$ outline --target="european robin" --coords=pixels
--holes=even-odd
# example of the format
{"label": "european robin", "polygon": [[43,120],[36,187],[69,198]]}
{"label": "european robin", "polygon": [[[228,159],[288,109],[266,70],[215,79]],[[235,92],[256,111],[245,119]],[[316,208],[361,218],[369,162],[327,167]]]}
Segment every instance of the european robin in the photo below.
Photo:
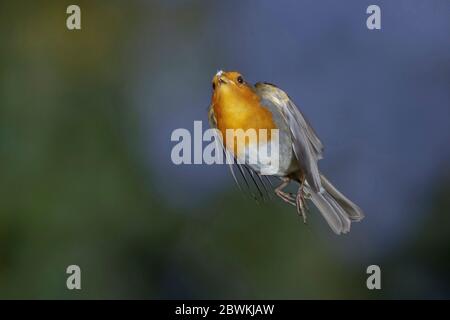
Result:
{"label": "european robin", "polygon": [[[267,165],[257,158],[256,162],[247,163],[249,153],[259,153],[258,145],[254,146],[246,137],[243,142],[244,148],[238,148],[237,135],[227,136],[227,130],[250,130],[269,132],[265,139],[271,140],[273,129],[277,129],[278,137],[278,164],[269,175],[277,177],[281,180],[281,184],[272,191],[284,201],[296,207],[298,212],[306,223],[306,200],[310,199],[323,216],[333,231],[337,234],[346,233],[350,231],[351,222],[360,221],[365,216],[360,208],[341,193],[318,171],[318,160],[322,159],[323,145],[314,130],[304,116],[285,92],[274,85],[264,82],[258,82],[254,86],[246,82],[240,73],[219,71],[214,76],[212,82],[212,98],[208,113],[211,127],[218,129],[221,133],[223,149],[237,159],[244,159],[238,167],[240,173],[245,176],[245,169],[260,191],[257,181],[261,182],[264,186],[262,170]],[[283,191],[292,181],[298,183],[299,187],[296,194]],[[236,177],[232,168],[233,176],[237,182]]]}

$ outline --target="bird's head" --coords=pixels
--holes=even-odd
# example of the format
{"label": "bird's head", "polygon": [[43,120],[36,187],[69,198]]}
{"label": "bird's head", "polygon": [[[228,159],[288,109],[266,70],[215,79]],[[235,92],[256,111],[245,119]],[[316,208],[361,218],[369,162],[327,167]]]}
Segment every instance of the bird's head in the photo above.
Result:
{"label": "bird's head", "polygon": [[247,83],[239,72],[233,71],[227,72],[220,70],[214,76],[212,81],[213,97],[225,96],[234,95],[236,96],[250,94],[252,91],[251,87]]}

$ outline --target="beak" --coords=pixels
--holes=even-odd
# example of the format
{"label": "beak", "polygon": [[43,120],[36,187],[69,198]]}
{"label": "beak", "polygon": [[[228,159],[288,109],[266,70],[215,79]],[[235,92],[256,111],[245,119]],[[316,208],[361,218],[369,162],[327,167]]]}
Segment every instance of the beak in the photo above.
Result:
{"label": "beak", "polygon": [[219,85],[228,83],[228,80],[224,77],[222,76],[218,78],[218,81]]}
{"label": "beak", "polygon": [[228,81],[226,77],[224,76],[224,72],[221,70],[219,70],[216,74],[217,82],[220,87],[221,84],[225,84],[229,82]]}
{"label": "beak", "polygon": [[218,70],[216,74],[216,75],[218,78],[222,76],[224,72],[222,71],[224,70]]}

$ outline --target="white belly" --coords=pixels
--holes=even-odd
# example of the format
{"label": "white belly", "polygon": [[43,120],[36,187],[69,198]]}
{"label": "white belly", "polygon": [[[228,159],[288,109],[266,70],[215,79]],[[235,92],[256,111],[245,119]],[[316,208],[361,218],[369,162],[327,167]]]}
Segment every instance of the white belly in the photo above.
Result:
{"label": "white belly", "polygon": [[244,151],[239,152],[237,159],[239,163],[248,165],[253,170],[263,175],[268,175],[285,176],[297,170],[298,170],[297,160],[295,157],[292,147],[290,135],[279,131],[278,143],[276,138],[266,143],[253,143],[246,146]]}

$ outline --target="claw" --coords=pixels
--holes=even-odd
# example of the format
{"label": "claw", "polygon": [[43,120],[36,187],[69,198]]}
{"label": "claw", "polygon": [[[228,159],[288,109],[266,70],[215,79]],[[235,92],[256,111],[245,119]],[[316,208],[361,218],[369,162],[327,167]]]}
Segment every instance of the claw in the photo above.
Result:
{"label": "claw", "polygon": [[292,205],[296,206],[296,203],[294,198],[289,194],[285,192],[278,190],[275,191],[275,192],[277,196],[278,196],[284,201]]}

